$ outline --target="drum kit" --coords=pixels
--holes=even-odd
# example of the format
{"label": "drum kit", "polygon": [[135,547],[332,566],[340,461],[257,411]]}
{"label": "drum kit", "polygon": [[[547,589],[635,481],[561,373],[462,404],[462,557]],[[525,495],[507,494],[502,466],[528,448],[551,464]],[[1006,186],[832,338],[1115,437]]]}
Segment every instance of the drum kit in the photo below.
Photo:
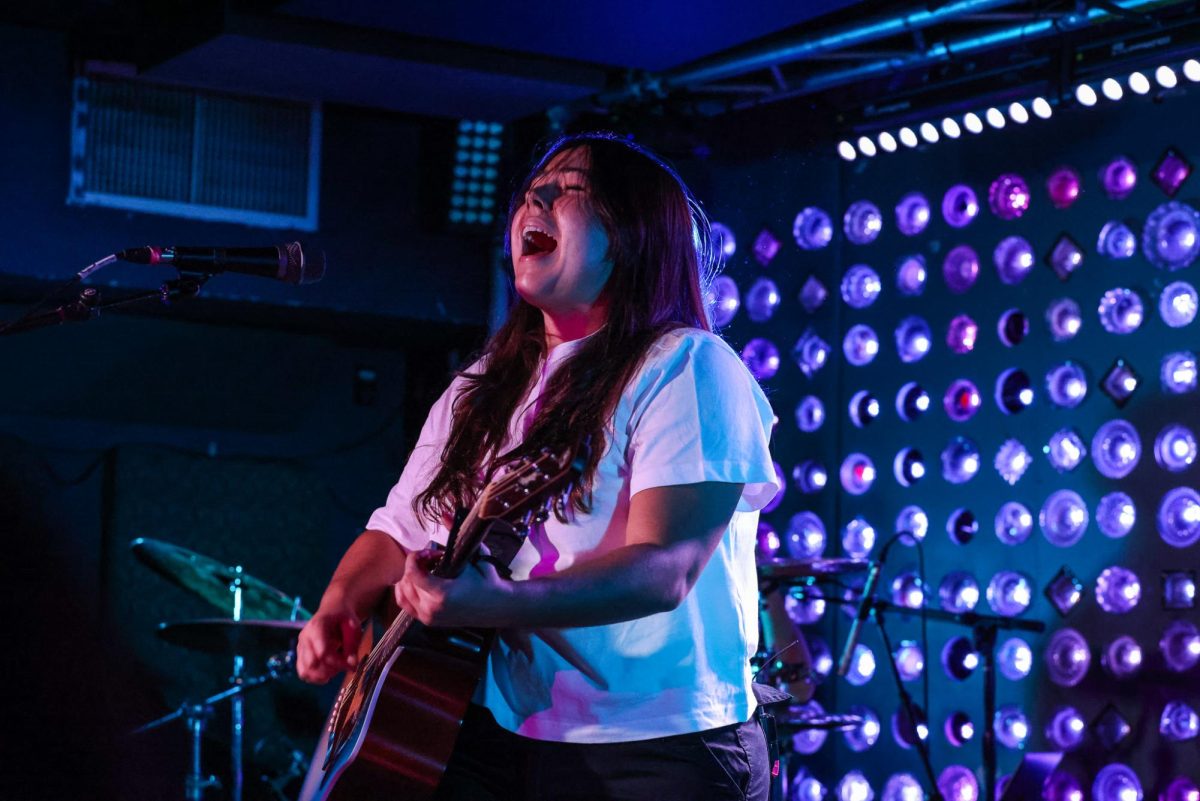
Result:
{"label": "drum kit", "polygon": [[[160,623],[156,633],[164,641],[194,651],[230,657],[232,665],[228,689],[197,701],[189,700],[170,713],[135,729],[135,733],[147,732],[179,719],[186,724],[190,737],[190,756],[184,796],[189,801],[200,801],[208,790],[219,788],[220,780],[202,770],[201,752],[204,729],[216,706],[227,700],[231,706],[230,773],[229,798],[241,801],[243,786],[243,742],[245,726],[243,699],[245,692],[292,673],[296,638],[311,613],[302,607],[300,598],[288,595],[245,572],[240,565],[229,565],[171,543],[140,537],[130,544],[138,560],[176,585],[214,605],[225,617]],[[251,673],[246,669],[252,665],[264,665],[261,673]]]}

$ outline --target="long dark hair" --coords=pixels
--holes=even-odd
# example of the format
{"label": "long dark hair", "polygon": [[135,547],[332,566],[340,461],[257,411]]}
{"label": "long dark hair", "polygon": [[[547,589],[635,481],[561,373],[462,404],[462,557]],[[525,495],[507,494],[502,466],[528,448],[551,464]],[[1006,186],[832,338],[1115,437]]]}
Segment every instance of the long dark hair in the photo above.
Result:
{"label": "long dark hair", "polygon": [[489,340],[475,372],[460,372],[464,384],[453,402],[451,427],[437,474],[413,502],[414,511],[432,521],[449,519],[457,509],[467,507],[498,466],[544,446],[563,448],[589,441],[592,448],[581,479],[572,492],[570,507],[583,514],[589,511],[593,476],[608,439],[605,429],[621,393],[641,363],[650,345],[666,332],[683,326],[711,330],[705,293],[716,268],[707,217],[675,171],[647,149],[605,132],[564,137],[550,143],[515,192],[509,206],[505,253],[509,256],[511,224],[532,182],[558,153],[579,148],[588,150],[590,201],[608,237],[612,272],[604,291],[608,304],[607,323],[584,342],[554,373],[543,392],[540,408],[522,444],[509,453],[500,453],[512,418],[546,350],[542,311],[518,297],[505,323]]}

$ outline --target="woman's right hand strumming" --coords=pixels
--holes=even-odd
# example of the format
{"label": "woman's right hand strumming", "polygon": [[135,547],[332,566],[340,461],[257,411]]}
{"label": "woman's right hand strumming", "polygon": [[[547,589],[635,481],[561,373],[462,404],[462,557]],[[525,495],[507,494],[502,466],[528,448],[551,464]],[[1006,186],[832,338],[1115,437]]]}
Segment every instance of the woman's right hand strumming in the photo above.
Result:
{"label": "woman's right hand strumming", "polygon": [[309,620],[300,633],[297,648],[297,673],[303,681],[315,684],[324,684],[341,672],[354,669],[357,665],[359,643],[362,637],[362,623],[352,611],[346,608],[326,611],[323,607]]}

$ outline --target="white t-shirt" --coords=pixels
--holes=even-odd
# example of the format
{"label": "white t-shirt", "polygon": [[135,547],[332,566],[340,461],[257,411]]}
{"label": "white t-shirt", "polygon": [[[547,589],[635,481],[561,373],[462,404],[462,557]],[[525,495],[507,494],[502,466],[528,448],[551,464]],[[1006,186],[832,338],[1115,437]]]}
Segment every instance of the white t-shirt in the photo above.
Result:
{"label": "white t-shirt", "polygon": [[[565,525],[552,518],[533,529],[511,564],[514,581],[550,574],[624,545],[630,497],[647,488],[715,481],[746,485],[726,533],[688,595],[676,610],[611,625],[552,630],[545,641],[536,631],[505,630],[497,640],[476,700],[488,707],[502,727],[536,739],[581,743],[633,741],[705,730],[747,720],[755,708],[749,663],[758,641],[758,589],[754,557],[759,510],[775,495],[779,484],[767,449],[774,415],[764,395],[736,353],[719,336],[696,329],[678,329],[659,338],[621,396],[593,484],[593,511]],[[384,505],[372,515],[366,527],[388,533],[408,550],[424,548],[431,539],[444,543],[448,531],[414,515],[411,501],[431,480],[448,434],[452,402],[462,383],[457,378],[432,408],[407,465]],[[534,415],[547,378],[584,340],[555,346],[510,425],[510,445],[519,442]]]}

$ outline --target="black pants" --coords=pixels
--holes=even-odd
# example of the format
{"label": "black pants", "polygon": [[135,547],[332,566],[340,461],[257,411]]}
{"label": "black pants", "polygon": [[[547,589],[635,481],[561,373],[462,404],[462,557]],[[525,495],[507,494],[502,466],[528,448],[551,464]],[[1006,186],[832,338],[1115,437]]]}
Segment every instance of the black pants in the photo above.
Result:
{"label": "black pants", "polygon": [[769,789],[768,753],[764,734],[757,720],[692,734],[621,743],[576,744],[541,741],[518,736],[500,727],[485,708],[470,706],[455,751],[436,797],[439,801],[767,801]]}

